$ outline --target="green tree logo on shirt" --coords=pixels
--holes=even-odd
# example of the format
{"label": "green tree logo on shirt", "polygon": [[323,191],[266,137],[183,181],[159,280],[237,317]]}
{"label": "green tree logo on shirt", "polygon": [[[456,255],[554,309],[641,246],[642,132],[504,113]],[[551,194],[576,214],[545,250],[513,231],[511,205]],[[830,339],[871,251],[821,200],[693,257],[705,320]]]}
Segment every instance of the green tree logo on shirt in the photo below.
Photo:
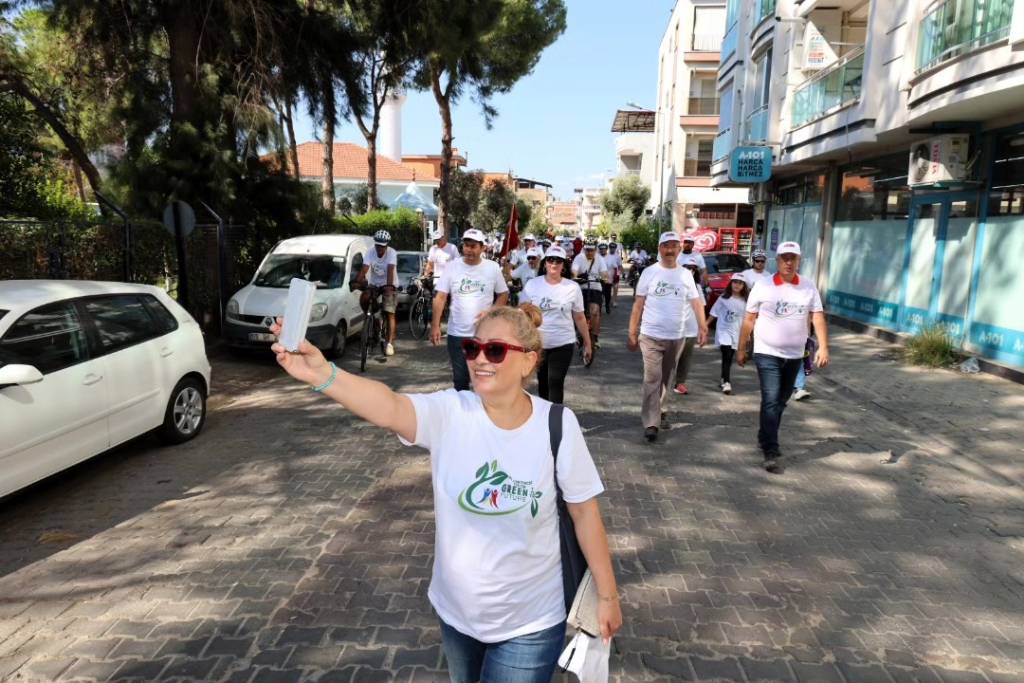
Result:
{"label": "green tree logo on shirt", "polygon": [[511,479],[508,474],[500,469],[498,461],[494,460],[489,463],[485,462],[475,473],[475,480],[459,494],[458,503],[461,508],[472,513],[485,516],[495,516],[512,514],[530,505],[531,517],[536,517],[539,510],[539,502],[542,492],[534,489],[533,482],[522,481]]}

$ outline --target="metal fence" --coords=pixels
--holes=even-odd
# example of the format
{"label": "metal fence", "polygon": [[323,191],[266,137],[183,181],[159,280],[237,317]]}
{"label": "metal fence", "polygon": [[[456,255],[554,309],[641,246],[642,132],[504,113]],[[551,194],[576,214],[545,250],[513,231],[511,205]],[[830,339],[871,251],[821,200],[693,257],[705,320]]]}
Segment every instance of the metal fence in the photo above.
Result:
{"label": "metal fence", "polygon": [[[77,279],[138,282],[160,286],[180,300],[181,285],[174,239],[160,223],[148,220],[79,222],[22,220],[0,220],[0,279]],[[181,301],[207,332],[219,332],[224,304],[229,296],[247,282],[268,247],[248,226],[238,225],[198,224],[186,242],[186,269],[188,301]]]}

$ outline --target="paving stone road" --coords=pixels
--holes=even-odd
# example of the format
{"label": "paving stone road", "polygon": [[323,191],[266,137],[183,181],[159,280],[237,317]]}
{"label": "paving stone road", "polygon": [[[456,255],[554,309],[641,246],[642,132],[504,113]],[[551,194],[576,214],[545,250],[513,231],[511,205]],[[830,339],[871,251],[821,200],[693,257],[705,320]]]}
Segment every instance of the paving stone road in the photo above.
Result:
{"label": "paving stone road", "polygon": [[[639,423],[640,359],[623,346],[629,297],[623,297],[602,338],[604,346],[593,369],[572,368],[567,391],[609,490],[602,500],[624,601],[625,623],[610,661],[613,681],[1024,682],[1024,388],[1000,379],[905,367],[886,343],[834,329],[833,367],[808,381],[814,397],[787,410],[783,448],[790,456],[782,477],[760,471],[752,445],[756,422],[756,379],[753,369],[734,370],[734,396],[716,393],[717,350],[700,350],[689,396],[672,398],[671,429],[656,446],[643,443]],[[210,419],[201,438],[177,448],[162,448],[151,438],[140,439],[0,503],[0,680],[279,681],[447,681],[436,622],[425,596],[432,558],[433,525],[428,456],[363,423],[283,376],[269,359],[216,352]],[[449,381],[443,351],[400,338],[397,356],[369,367],[370,374],[408,392],[442,388]]]}

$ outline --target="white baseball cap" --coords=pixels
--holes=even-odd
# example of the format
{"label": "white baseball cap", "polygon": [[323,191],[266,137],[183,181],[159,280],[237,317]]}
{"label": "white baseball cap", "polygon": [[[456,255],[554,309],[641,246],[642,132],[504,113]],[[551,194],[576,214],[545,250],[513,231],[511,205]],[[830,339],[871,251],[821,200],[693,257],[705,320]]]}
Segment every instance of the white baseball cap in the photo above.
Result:
{"label": "white baseball cap", "polygon": [[695,242],[695,238],[693,234],[691,233],[687,233],[682,236],[682,241]]}
{"label": "white baseball cap", "polygon": [[546,252],[544,256],[546,258],[558,258],[564,260],[567,258],[565,250],[561,246],[553,245]]}
{"label": "white baseball cap", "polygon": [[799,244],[791,241],[781,243],[776,251],[777,255],[792,254],[801,255],[801,249]]}
{"label": "white baseball cap", "polygon": [[441,239],[444,235],[443,229],[438,228],[434,228],[436,229],[431,230],[430,235],[431,240],[436,240]]}
{"label": "white baseball cap", "polygon": [[524,241],[528,240],[532,241],[536,241],[536,237],[532,234],[526,234],[523,238]]}
{"label": "white baseball cap", "polygon": [[[526,252],[526,258],[535,257],[540,258],[541,254],[541,250],[536,247],[530,247]],[[529,238],[523,238],[526,239],[531,239]]]}
{"label": "white baseball cap", "polygon": [[478,229],[470,228],[465,231],[462,236],[462,240],[471,240],[483,243],[487,241],[486,237],[483,232]]}
{"label": "white baseball cap", "polygon": [[663,244],[670,241],[680,241],[679,235],[674,231],[668,231],[661,233],[659,239],[659,245]]}

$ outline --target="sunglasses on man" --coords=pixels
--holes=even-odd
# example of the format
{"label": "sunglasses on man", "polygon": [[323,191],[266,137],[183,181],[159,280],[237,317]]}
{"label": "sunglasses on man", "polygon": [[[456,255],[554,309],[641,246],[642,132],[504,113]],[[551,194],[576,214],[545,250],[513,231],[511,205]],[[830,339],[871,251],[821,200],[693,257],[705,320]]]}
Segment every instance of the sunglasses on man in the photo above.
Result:
{"label": "sunglasses on man", "polygon": [[529,349],[498,340],[494,340],[486,342],[481,342],[474,339],[466,339],[461,342],[461,347],[466,359],[471,361],[476,359],[482,351],[486,360],[491,363],[498,364],[503,363],[509,350],[527,353]]}

